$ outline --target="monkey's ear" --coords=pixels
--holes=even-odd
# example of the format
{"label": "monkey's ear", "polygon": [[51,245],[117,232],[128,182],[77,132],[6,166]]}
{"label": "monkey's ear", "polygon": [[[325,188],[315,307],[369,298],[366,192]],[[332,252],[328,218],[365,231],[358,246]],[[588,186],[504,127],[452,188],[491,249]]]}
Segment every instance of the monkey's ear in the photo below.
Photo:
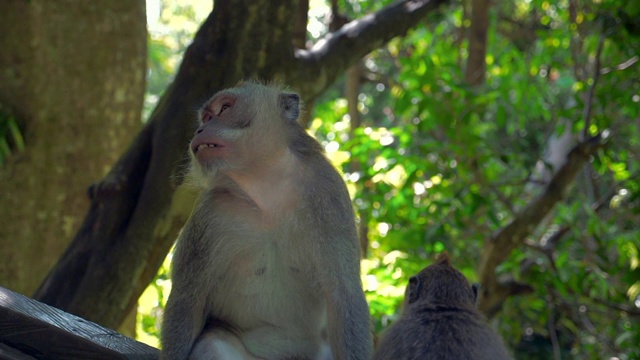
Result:
{"label": "monkey's ear", "polygon": [[417,276],[411,276],[409,280],[408,291],[407,298],[408,296],[408,303],[410,304],[418,300],[419,298],[420,292],[422,285],[419,277]]}
{"label": "monkey's ear", "polygon": [[296,121],[300,113],[300,100],[298,95],[293,93],[281,93],[280,96],[280,105],[282,109],[284,117],[288,120],[292,122]]}
{"label": "monkey's ear", "polygon": [[474,303],[477,303],[478,296],[480,285],[479,283],[473,283],[471,286],[473,291],[474,297]]}

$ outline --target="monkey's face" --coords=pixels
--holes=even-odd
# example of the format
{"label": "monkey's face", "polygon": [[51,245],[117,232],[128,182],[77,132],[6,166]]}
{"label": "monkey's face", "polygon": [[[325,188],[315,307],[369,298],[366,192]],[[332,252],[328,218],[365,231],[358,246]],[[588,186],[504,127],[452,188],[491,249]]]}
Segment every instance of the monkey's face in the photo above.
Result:
{"label": "monkey's face", "polygon": [[237,152],[237,145],[242,134],[251,124],[251,114],[248,114],[245,108],[240,107],[243,101],[239,98],[237,94],[229,93],[222,93],[215,96],[208,102],[204,106],[199,113],[200,124],[190,144],[191,153],[197,162],[202,166],[206,168],[217,167],[231,162],[234,152]]}
{"label": "monkey's face", "polygon": [[[288,146],[288,141],[285,129],[286,124],[284,104],[280,93],[272,88],[253,83],[246,83],[241,86],[222,91],[214,95],[199,111],[200,124],[190,144],[190,151],[194,165],[205,177],[213,175],[218,172],[249,172],[253,169],[268,163],[275,156]],[[296,96],[295,109],[297,118],[298,105]]]}

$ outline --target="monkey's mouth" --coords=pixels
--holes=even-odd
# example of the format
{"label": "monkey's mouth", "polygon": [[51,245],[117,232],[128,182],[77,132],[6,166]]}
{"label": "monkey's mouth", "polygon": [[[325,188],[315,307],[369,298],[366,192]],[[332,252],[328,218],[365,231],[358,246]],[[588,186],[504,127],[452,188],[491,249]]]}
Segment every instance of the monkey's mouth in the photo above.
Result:
{"label": "monkey's mouth", "polygon": [[205,143],[195,146],[193,149],[194,154],[198,153],[201,150],[205,148],[224,148],[225,146],[221,144],[213,143]]}
{"label": "monkey's mouth", "polygon": [[220,150],[226,147],[221,141],[214,140],[208,139],[210,140],[205,140],[204,142],[200,141],[195,141],[191,146],[191,150],[195,156],[201,150],[205,149]]}

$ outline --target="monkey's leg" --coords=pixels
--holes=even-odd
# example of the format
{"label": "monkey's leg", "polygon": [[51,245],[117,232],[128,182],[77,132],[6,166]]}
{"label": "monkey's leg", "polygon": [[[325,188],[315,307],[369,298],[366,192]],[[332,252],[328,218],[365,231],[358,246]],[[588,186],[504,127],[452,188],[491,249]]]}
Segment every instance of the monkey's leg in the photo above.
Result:
{"label": "monkey's leg", "polygon": [[244,345],[237,336],[223,329],[210,329],[201,334],[196,341],[189,357],[189,360],[221,359],[228,360],[264,360],[249,353]]}

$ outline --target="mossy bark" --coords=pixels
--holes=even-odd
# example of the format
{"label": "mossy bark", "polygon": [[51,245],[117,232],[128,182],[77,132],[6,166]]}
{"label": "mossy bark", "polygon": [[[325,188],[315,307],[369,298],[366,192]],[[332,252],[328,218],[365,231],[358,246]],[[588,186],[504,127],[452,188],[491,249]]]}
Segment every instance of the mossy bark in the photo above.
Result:
{"label": "mossy bark", "polygon": [[0,170],[0,284],[30,296],[59,258],[77,231],[88,208],[87,187],[102,178],[132,140],[132,136],[142,127],[140,120],[145,83],[146,49],[145,0],[132,1],[78,2],[66,0],[7,0],[0,3],[0,103],[16,116],[27,148],[10,156]]}

